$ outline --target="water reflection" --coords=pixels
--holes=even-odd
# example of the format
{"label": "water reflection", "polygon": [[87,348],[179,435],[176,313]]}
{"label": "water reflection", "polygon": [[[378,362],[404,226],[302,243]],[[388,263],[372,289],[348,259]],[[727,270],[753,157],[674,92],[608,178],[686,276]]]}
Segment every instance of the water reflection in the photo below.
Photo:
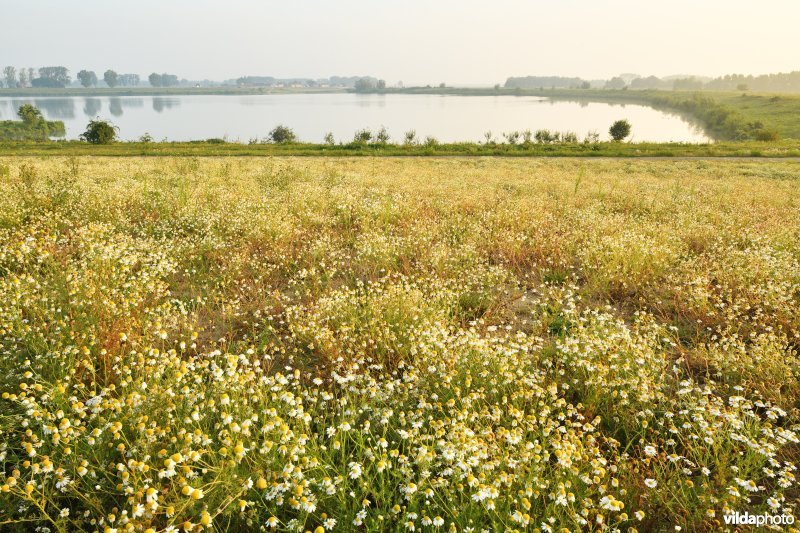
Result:
{"label": "water reflection", "polygon": [[121,99],[117,97],[113,97],[109,99],[109,111],[113,116],[118,117],[123,114],[122,103]]}
{"label": "water reflection", "polygon": [[10,100],[15,114],[17,109],[24,104],[31,104],[40,109],[45,117],[50,120],[61,120],[74,118],[75,114],[74,106],[76,100],[69,98],[49,98],[27,99],[15,99]]}
{"label": "water reflection", "polygon": [[83,114],[91,118],[98,116],[102,106],[100,98],[84,98]]}
{"label": "water reflection", "polygon": [[153,97],[152,105],[154,110],[159,113],[166,109],[170,109],[176,107],[180,105],[180,101],[178,98],[166,97]]}
{"label": "water reflection", "polygon": [[189,140],[228,136],[232,139],[260,138],[279,123],[292,127],[300,140],[319,143],[328,131],[337,139],[350,140],[356,130],[368,128],[375,132],[383,125],[396,140],[406,131],[414,129],[421,138],[430,135],[441,141],[479,141],[487,130],[493,131],[497,139],[504,132],[545,129],[576,132],[582,136],[587,130],[599,131],[605,140],[607,128],[616,120],[626,117],[633,125],[635,139],[645,141],[707,142],[707,138],[679,115],[673,115],[635,104],[624,105],[583,101],[561,101],[541,98],[504,96],[489,97],[422,95],[299,94],[295,95],[251,95],[244,97],[202,95],[141,97],[137,96],[0,98],[0,115],[6,120],[15,120],[18,107],[27,103],[37,106],[48,120],[64,120],[68,139],[76,139],[86,128],[87,116],[110,120],[119,127],[122,140],[134,140],[148,132],[158,139]]}
{"label": "water reflection", "polygon": [[359,107],[376,107],[383,108],[386,106],[386,102],[385,95],[379,94],[377,95],[357,95],[356,104]]}

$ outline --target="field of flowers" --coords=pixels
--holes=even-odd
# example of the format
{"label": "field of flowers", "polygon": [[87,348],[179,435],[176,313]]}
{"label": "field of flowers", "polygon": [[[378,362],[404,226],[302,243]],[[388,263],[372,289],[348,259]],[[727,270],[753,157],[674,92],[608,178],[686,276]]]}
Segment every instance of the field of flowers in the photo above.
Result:
{"label": "field of flowers", "polygon": [[800,164],[774,162],[455,159],[106,158],[0,158],[0,530],[48,531],[443,531],[722,530],[726,511],[795,514],[800,453]]}

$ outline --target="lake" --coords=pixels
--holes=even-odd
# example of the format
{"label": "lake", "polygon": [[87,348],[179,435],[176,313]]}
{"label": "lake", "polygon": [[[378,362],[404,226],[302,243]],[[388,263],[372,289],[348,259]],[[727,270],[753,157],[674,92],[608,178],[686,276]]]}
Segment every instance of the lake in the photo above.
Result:
{"label": "lake", "polygon": [[76,139],[92,118],[99,117],[117,124],[122,140],[135,140],[147,132],[156,140],[181,141],[223,137],[230,141],[247,142],[254,138],[263,139],[278,123],[291,127],[302,141],[321,142],[327,132],[332,132],[337,141],[349,142],[357,129],[386,127],[395,142],[401,141],[406,131],[414,129],[420,139],[430,135],[443,142],[466,141],[484,141],[484,132],[491,131],[497,140],[502,140],[502,132],[543,129],[576,132],[581,140],[590,131],[599,132],[602,139],[608,139],[608,127],[616,120],[625,118],[631,121],[633,141],[702,143],[711,141],[698,127],[680,117],[640,105],[566,102],[526,96],[474,96],[330,93],[325,94],[132,96],[108,97],[0,97],[0,120],[16,119],[16,108],[28,102],[41,109],[47,120],[64,120],[68,139]]}

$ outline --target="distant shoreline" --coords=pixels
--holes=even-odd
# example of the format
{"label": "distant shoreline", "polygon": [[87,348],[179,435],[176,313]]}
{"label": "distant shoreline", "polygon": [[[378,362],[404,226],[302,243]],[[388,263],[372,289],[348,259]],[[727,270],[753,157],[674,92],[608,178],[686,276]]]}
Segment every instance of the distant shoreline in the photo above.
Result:
{"label": "distant shoreline", "polygon": [[126,87],[122,88],[36,88],[16,89],[0,88],[0,97],[54,97],[135,96],[173,96],[196,95],[265,95],[294,94],[324,94],[353,92],[345,88],[286,88],[254,87]]}

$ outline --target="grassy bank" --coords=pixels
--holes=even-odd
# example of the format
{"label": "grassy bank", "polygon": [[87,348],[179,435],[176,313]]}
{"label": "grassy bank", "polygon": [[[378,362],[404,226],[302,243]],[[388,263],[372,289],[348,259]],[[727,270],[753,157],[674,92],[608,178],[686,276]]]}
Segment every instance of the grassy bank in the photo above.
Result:
{"label": "grassy bank", "polygon": [[104,156],[296,156],[341,157],[359,156],[378,157],[483,156],[528,157],[757,157],[800,157],[800,141],[749,142],[723,142],[707,144],[667,143],[620,143],[608,142],[555,144],[521,143],[516,145],[502,144],[446,143],[429,146],[422,145],[364,144],[331,145],[302,143],[290,144],[241,144],[213,140],[202,142],[123,142],[106,145],[96,145],[75,141],[41,142],[0,142],[0,155],[75,156],[85,155]]}
{"label": "grassy bank", "polygon": [[39,143],[49,141],[49,137],[63,137],[65,134],[65,124],[61,121],[45,121],[43,120],[33,125],[20,121],[0,121],[0,144],[7,143],[38,141]]}
{"label": "grassy bank", "polygon": [[3,530],[184,530],[399,530],[506,531],[538,528],[707,531],[723,529],[726,511],[793,515],[798,497],[800,291],[800,191],[796,162],[423,159],[5,157],[0,157],[0,510]]}

